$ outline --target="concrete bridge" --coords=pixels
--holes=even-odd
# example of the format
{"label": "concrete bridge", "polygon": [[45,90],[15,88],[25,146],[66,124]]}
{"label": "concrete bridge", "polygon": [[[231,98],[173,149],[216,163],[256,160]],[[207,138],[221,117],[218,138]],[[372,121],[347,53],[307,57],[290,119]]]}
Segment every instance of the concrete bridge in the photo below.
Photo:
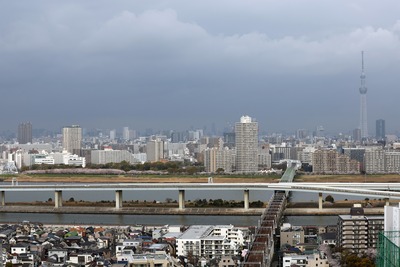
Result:
{"label": "concrete bridge", "polygon": [[0,185],[0,191],[1,205],[6,205],[5,197],[7,193],[13,192],[42,191],[51,191],[55,193],[55,208],[62,207],[62,192],[67,191],[95,191],[99,192],[106,191],[115,191],[115,196],[116,208],[122,208],[123,196],[123,191],[143,191],[176,190],[178,197],[179,209],[185,209],[185,191],[204,191],[217,190],[215,191],[239,190],[243,190],[244,209],[249,209],[249,201],[250,191],[290,191],[313,192],[319,195],[319,200],[320,208],[322,208],[322,193],[337,194],[342,194],[350,196],[360,196],[391,199],[400,199],[400,183],[299,183],[283,182],[281,183],[180,183],[104,183],[100,184],[92,183],[85,184],[79,183],[71,184],[67,183],[63,184],[44,184],[26,185],[22,184],[4,185]]}

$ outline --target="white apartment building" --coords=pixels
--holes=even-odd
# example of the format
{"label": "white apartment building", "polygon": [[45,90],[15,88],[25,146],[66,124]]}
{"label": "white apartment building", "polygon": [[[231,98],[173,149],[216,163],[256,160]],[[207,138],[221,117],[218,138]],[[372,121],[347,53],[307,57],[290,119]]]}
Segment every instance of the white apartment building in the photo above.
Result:
{"label": "white apartment building", "polygon": [[258,153],[258,123],[254,121],[251,117],[247,116],[242,116],[239,123],[238,121],[235,125],[235,133],[236,155],[236,172],[241,173],[254,173],[258,171],[257,157]]}
{"label": "white apartment building", "polygon": [[54,158],[54,164],[59,164],[70,165],[81,166],[84,168],[86,165],[86,161],[85,157],[79,157],[78,155],[69,153],[65,150],[62,152],[53,152],[49,154],[50,156]]}
{"label": "white apartment building", "polygon": [[329,265],[328,260],[326,256],[319,253],[313,253],[315,254],[305,255],[285,255],[282,260],[282,267],[290,267],[294,266],[305,267],[329,267]]}
{"label": "white apartment building", "polygon": [[115,140],[116,138],[116,130],[114,129],[110,131],[109,138],[111,140]]}
{"label": "white apartment building", "polygon": [[55,163],[55,161],[53,157],[47,154],[34,154],[32,155],[31,155],[33,159],[31,162],[34,164],[43,164],[54,165]]}
{"label": "white apartment building", "polygon": [[117,163],[122,161],[126,161],[132,164],[136,163],[141,162],[135,155],[126,150],[113,150],[109,148],[107,148],[103,150],[92,150],[91,153],[91,162],[94,164],[100,164],[113,163],[111,162]]}
{"label": "white apartment building", "polygon": [[375,147],[366,149],[365,153],[364,160],[365,169],[366,173],[400,173],[400,152],[396,151],[387,151],[380,147]]}
{"label": "white apartment building", "polygon": [[306,147],[301,150],[297,152],[297,159],[303,163],[307,163],[311,165],[312,165],[313,152],[314,153],[316,149],[315,147]]}
{"label": "white apartment building", "polygon": [[[120,243],[116,244],[115,251],[117,256],[122,256],[130,254],[132,254],[128,252],[132,251],[133,248],[138,251],[140,249],[141,249],[143,241],[142,239],[125,239]],[[125,248],[129,248],[130,249],[125,249]]]}
{"label": "white apartment building", "polygon": [[123,129],[122,136],[123,140],[129,140],[130,138],[130,132],[129,127],[123,127]]}
{"label": "white apartment building", "polygon": [[365,172],[368,173],[385,173],[385,151],[381,148],[373,147],[375,148],[369,148],[365,150],[364,160],[364,164]]}
{"label": "white apartment building", "polygon": [[400,173],[400,152],[396,152],[390,151],[386,152],[385,153],[385,172],[388,173]]}
{"label": "white apartment building", "polygon": [[231,256],[236,255],[240,245],[243,245],[246,238],[243,231],[234,227],[233,225],[219,225],[215,226],[207,225],[192,225],[178,238],[176,239],[177,253],[178,256],[186,256],[191,252],[194,256],[203,257],[207,259],[220,258],[223,256]]}

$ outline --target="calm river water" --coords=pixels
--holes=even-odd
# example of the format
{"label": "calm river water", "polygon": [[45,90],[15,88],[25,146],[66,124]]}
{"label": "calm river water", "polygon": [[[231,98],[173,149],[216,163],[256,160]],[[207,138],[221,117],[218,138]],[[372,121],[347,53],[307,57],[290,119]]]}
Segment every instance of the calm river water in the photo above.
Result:
{"label": "calm river water", "polygon": [[[182,215],[113,215],[107,214],[103,215],[83,214],[36,214],[14,213],[0,213],[0,222],[4,223],[11,222],[20,222],[24,220],[35,222],[62,224],[113,224],[120,225],[136,224],[153,225],[176,224],[184,225],[199,224],[231,224],[241,226],[256,226],[260,216],[204,216]],[[174,191],[123,191],[123,199],[126,201],[134,200],[159,201],[163,202],[168,198],[176,201],[178,197],[178,192]],[[187,190],[185,194],[186,200],[207,199],[243,200],[243,191],[193,191]],[[111,201],[115,200],[114,192],[110,192],[80,191],[72,192],[64,191],[63,196],[64,201],[72,198],[76,201],[82,200],[87,201],[98,201],[102,200]],[[54,199],[54,192],[14,192],[12,193],[6,193],[6,202],[23,202],[46,201],[50,198]],[[337,216],[287,216],[284,221],[297,225],[329,225],[336,224],[337,220]],[[301,202],[318,201],[318,193],[293,192],[290,201],[297,202]],[[250,191],[250,201],[268,201],[272,195],[272,191],[255,191]],[[344,195],[332,195],[335,200],[351,199],[356,200],[365,198],[362,197],[352,197]]]}

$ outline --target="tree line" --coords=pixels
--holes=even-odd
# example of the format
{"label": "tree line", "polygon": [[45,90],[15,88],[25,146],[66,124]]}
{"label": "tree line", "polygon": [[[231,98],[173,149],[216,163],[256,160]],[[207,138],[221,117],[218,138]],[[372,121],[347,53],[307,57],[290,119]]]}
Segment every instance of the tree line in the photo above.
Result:
{"label": "tree line", "polygon": [[[86,165],[85,169],[108,169],[121,170],[126,172],[135,171],[161,171],[166,172],[170,174],[193,174],[205,171],[203,165],[196,163],[191,163],[171,161],[165,162],[151,162],[137,163],[133,164],[126,161],[119,162],[102,164],[94,164],[90,163]],[[56,164],[52,165],[48,164],[35,164],[31,166],[23,166],[20,171],[37,170],[43,170],[66,169],[76,169],[83,168],[79,166],[60,164]]]}

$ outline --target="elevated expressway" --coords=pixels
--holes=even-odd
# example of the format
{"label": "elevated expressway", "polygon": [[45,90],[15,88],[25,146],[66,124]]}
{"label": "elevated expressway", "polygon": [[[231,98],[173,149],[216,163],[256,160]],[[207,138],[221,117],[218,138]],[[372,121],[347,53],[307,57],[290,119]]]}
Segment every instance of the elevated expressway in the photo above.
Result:
{"label": "elevated expressway", "polygon": [[179,208],[184,210],[185,204],[185,191],[203,191],[240,190],[244,192],[244,208],[249,209],[249,195],[250,191],[295,191],[320,193],[320,203],[322,206],[322,193],[337,194],[341,194],[351,196],[360,196],[381,198],[400,199],[400,183],[297,183],[283,182],[279,183],[185,183],[104,183],[100,184],[90,183],[84,184],[80,183],[68,184],[70,183],[60,184],[44,184],[26,185],[22,184],[14,185],[0,185],[1,204],[5,206],[5,194],[9,192],[46,191],[51,191],[55,192],[55,207],[62,207],[62,191],[115,191],[116,208],[122,208],[122,191],[157,191],[162,190],[177,191],[179,195]]}

